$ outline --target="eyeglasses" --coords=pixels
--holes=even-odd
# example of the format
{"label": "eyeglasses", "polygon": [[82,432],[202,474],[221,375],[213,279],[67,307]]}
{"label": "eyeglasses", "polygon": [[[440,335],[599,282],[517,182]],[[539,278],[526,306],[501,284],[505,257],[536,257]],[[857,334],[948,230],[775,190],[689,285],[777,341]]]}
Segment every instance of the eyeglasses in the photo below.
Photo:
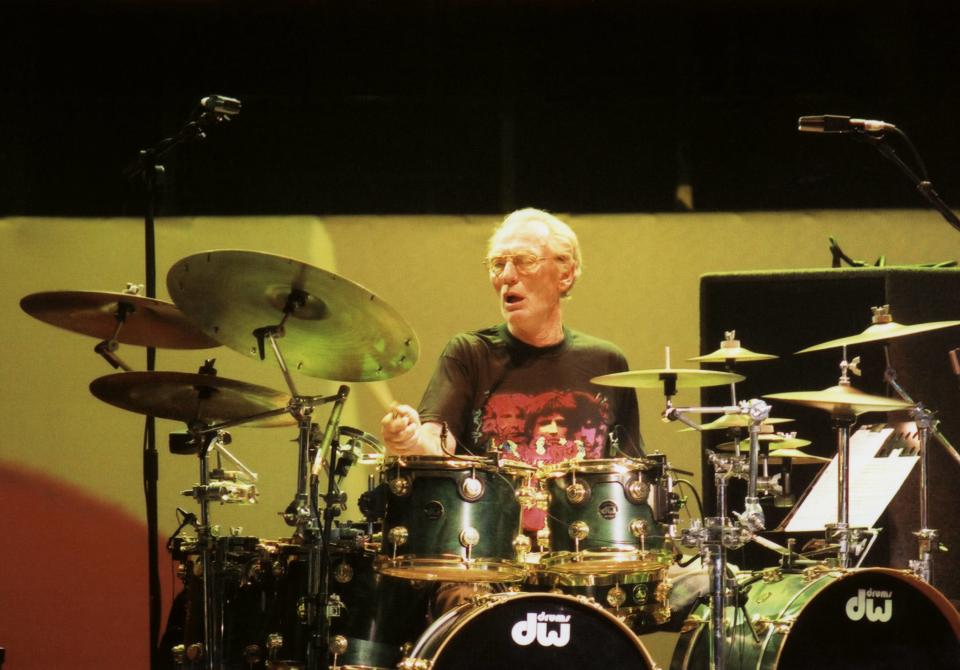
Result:
{"label": "eyeglasses", "polygon": [[537,270],[541,263],[546,260],[563,260],[562,256],[548,257],[544,257],[529,253],[521,253],[517,254],[511,254],[489,257],[483,261],[491,276],[500,276],[505,270],[508,262],[512,262],[517,273],[522,274],[529,274]]}

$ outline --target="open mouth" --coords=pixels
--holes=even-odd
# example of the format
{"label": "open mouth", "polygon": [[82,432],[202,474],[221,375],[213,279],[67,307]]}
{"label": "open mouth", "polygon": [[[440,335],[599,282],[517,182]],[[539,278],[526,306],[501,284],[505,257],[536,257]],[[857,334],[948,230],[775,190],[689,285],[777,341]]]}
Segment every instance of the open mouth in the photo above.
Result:
{"label": "open mouth", "polygon": [[513,293],[507,293],[504,297],[504,302],[509,305],[515,304],[520,302],[524,299],[520,295]]}

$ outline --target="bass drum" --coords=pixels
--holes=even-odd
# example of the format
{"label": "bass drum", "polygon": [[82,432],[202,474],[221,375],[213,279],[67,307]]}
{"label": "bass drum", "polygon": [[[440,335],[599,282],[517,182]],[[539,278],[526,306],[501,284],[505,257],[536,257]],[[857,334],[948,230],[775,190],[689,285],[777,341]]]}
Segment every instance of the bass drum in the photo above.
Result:
{"label": "bass drum", "polygon": [[432,670],[488,670],[492,668],[535,670],[608,670],[612,668],[652,669],[656,667],[637,636],[618,619],[593,603],[569,595],[528,593],[502,593],[484,596],[446,612],[429,627],[406,658],[397,666],[402,670],[417,670],[428,667]]}
{"label": "bass drum", "polygon": [[[737,617],[732,634],[727,636],[726,668],[733,669],[823,670],[878,669],[943,670],[960,668],[960,614],[940,592],[905,571],[877,568],[784,575],[769,570],[755,575],[740,591],[746,593],[744,608],[750,623],[744,619],[744,612],[728,610],[728,618]],[[671,670],[707,669],[709,665],[709,610],[701,605],[685,623],[671,663]]]}

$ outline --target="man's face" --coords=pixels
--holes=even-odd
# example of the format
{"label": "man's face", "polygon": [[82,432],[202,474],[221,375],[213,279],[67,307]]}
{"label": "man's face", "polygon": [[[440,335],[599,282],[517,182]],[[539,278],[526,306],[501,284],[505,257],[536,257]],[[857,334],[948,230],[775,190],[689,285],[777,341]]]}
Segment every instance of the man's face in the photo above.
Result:
{"label": "man's face", "polygon": [[517,334],[534,331],[539,325],[559,315],[560,299],[571,271],[559,263],[555,258],[557,254],[549,249],[547,231],[536,224],[520,225],[500,236],[491,247],[489,257],[511,257],[522,253],[545,258],[527,272],[521,272],[514,261],[507,262],[500,275],[491,275],[491,282],[500,299],[500,310],[512,333]]}

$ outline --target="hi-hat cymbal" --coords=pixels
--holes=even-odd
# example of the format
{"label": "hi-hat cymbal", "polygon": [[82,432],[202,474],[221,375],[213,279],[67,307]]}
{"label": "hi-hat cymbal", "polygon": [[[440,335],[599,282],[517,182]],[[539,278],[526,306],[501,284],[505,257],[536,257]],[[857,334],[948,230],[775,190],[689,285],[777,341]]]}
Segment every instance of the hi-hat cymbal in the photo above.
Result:
{"label": "hi-hat cymbal", "polygon": [[218,342],[203,333],[173,303],[133,294],[113,292],[81,291],[49,291],[30,294],[21,299],[20,304],[23,310],[35,318],[55,326],[103,340],[111,338],[117,329],[117,315],[120,310],[126,317],[116,340],[121,343],[160,348],[185,349],[199,349],[219,346]]}
{"label": "hi-hat cymbal", "polygon": [[872,342],[896,338],[948,327],[960,325],[960,320],[905,325],[890,321],[873,324],[857,335],[850,336],[829,341],[800,350],[797,354],[812,352],[826,349]]}
{"label": "hi-hat cymbal", "polygon": [[855,415],[873,411],[886,412],[910,408],[912,404],[897,399],[867,394],[854,388],[848,384],[842,384],[819,391],[804,391],[769,394],[762,397],[824,410],[836,415],[846,416]]}
{"label": "hi-hat cymbal", "polygon": [[717,371],[693,369],[673,369],[667,368],[629,371],[604,375],[593,378],[591,382],[597,384],[607,386],[635,388],[659,388],[671,378],[676,379],[676,388],[696,388],[728,384],[743,381],[745,377],[737,374]]}
{"label": "hi-hat cymbal", "polygon": [[[723,415],[712,421],[700,426],[701,431],[730,429],[735,428],[745,428],[749,427],[751,421],[749,416],[738,414],[732,414],[728,415]],[[761,422],[761,426],[785,423],[794,421],[792,419],[771,417]],[[677,432],[695,432],[695,428],[684,428]]]}
{"label": "hi-hat cymbal", "polygon": [[[803,439],[776,434],[758,435],[759,441],[766,444],[771,451],[776,450],[794,450],[803,448],[810,445],[811,441]],[[732,441],[721,443],[714,448],[719,451],[735,451],[738,443]],[[750,447],[750,439],[739,441],[740,452],[749,451]]]}
{"label": "hi-hat cymbal", "polygon": [[168,289],[175,303],[206,333],[229,347],[247,355],[258,356],[255,330],[280,324],[285,315],[285,308],[292,311],[284,324],[279,346],[289,367],[311,376],[340,381],[370,381],[387,379],[408,371],[419,357],[419,343],[411,327],[394,309],[361,286],[335,274],[286,257],[250,251],[219,250],[196,254],[180,260],[170,270],[167,277]]}
{"label": "hi-hat cymbal", "polygon": [[779,449],[770,451],[767,458],[767,462],[772,465],[778,465],[787,460],[794,465],[820,464],[829,463],[832,459],[808,454],[795,449]]}
{"label": "hi-hat cymbal", "polygon": [[[235,420],[286,407],[290,397],[272,389],[212,375],[172,372],[145,371],[117,373],[98,378],[89,385],[94,396],[114,406],[144,415],[190,423],[197,422],[208,425]],[[291,414],[280,414],[243,425],[254,427],[273,427],[295,424]]]}

